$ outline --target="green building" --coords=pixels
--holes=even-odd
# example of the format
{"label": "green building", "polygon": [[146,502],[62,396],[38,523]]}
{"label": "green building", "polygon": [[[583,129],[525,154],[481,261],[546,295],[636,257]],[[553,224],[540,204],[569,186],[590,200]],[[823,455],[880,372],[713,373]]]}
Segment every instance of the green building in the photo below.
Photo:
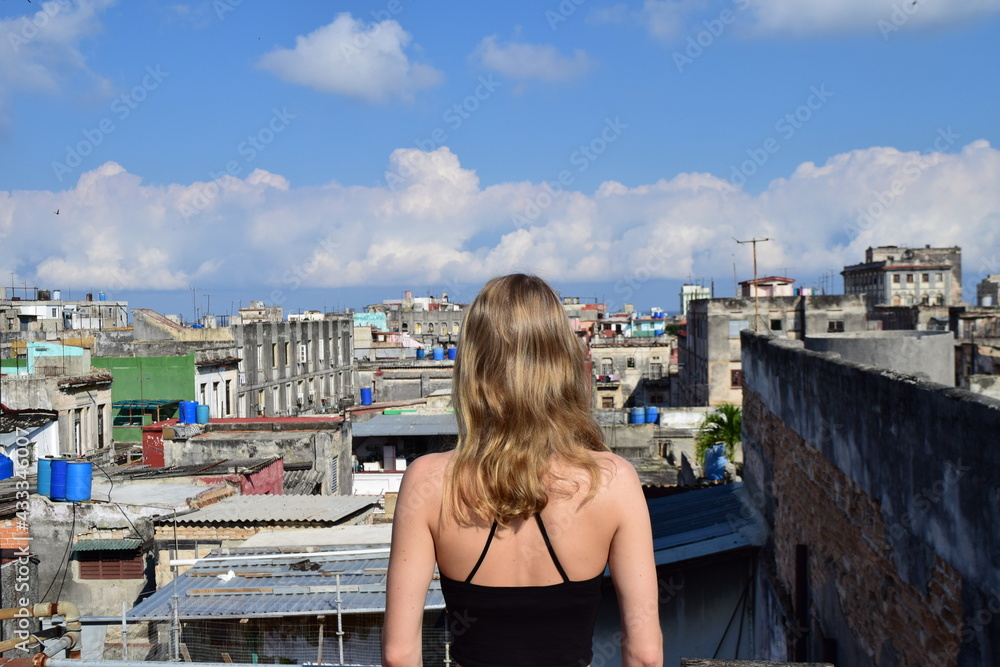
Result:
{"label": "green building", "polygon": [[159,420],[177,417],[179,402],[183,400],[195,400],[196,374],[195,351],[183,356],[125,357],[111,357],[93,358],[92,367],[109,370],[113,376],[112,391],[113,441],[118,442],[142,442],[141,427]]}

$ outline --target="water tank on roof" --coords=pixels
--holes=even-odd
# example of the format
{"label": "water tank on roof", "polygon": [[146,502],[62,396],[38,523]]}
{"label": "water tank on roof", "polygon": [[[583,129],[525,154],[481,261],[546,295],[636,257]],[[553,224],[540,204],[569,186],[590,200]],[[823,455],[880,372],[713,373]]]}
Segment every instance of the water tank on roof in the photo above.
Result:
{"label": "water tank on roof", "polygon": [[91,500],[93,465],[91,462],[83,460],[69,461],[67,467],[66,490],[65,496],[67,501],[74,502]]}
{"label": "water tank on roof", "polygon": [[642,407],[633,407],[630,411],[630,416],[629,423],[634,424],[641,424],[645,423],[645,409]]}
{"label": "water tank on roof", "polygon": [[13,460],[9,458],[4,454],[0,454],[0,480],[8,479],[14,476],[14,469]]}
{"label": "water tank on roof", "polygon": [[68,460],[59,458],[61,459],[52,459],[51,470],[51,475],[50,498],[54,501],[62,501],[66,500],[67,473]]}

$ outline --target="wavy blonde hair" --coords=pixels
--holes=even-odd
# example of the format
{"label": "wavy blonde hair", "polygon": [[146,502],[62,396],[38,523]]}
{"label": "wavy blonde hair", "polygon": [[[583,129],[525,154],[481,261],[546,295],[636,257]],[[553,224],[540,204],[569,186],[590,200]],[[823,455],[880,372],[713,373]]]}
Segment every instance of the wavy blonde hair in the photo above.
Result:
{"label": "wavy blonde hair", "polygon": [[558,296],[543,280],[534,276],[515,274],[489,280],[471,305],[464,320],[454,368],[453,399],[458,425],[458,444],[446,477],[444,508],[462,524],[497,521],[503,525],[516,518],[538,513],[546,506],[553,483],[566,480],[551,473],[551,460],[556,457],[585,472],[591,478],[585,502],[594,496],[601,484],[601,468],[589,451],[607,451],[601,433],[591,413],[585,359],[581,345],[570,326]]}

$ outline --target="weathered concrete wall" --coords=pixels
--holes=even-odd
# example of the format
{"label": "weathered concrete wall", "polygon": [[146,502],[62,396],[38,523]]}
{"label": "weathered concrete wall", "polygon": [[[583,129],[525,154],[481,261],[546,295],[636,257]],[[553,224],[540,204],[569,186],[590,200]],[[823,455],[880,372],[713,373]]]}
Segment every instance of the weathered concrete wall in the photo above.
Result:
{"label": "weathered concrete wall", "polygon": [[[658,447],[654,441],[655,426],[651,424],[600,424],[605,444],[615,452],[634,458],[638,456],[652,456],[658,454]],[[646,452],[640,454],[640,449]]]}
{"label": "weathered concrete wall", "polygon": [[743,333],[745,481],[773,532],[762,554],[763,571],[769,573],[775,599],[789,601],[784,621],[791,627],[797,544],[808,548],[808,623],[803,636],[813,658],[819,657],[823,640],[836,641],[838,665],[1000,665],[1000,533],[994,529],[1000,505],[996,484],[1000,476],[1000,402],[802,349],[801,342],[770,339]]}
{"label": "weathered concrete wall", "polygon": [[912,375],[924,376],[931,381],[949,386],[955,386],[954,352],[954,335],[949,331],[936,332],[918,331],[873,331],[835,334],[812,334],[805,337],[805,348],[817,352],[834,352],[846,360]]}
{"label": "weathered concrete wall", "polygon": [[33,495],[30,500],[30,522],[29,528],[33,550],[39,557],[38,576],[43,585],[55,582],[45,600],[37,601],[56,601],[56,596],[78,603],[82,615],[104,616],[120,614],[123,601],[131,609],[142,592],[152,592],[154,586],[152,554],[146,554],[144,579],[80,580],[78,564],[66,547],[75,539],[105,539],[136,536],[134,530],[139,530],[138,538],[148,541],[152,539],[153,529],[149,517],[165,510],[159,508],[97,503],[72,503],[54,502],[43,496]]}
{"label": "weathered concrete wall", "polygon": [[970,391],[984,395],[996,399],[1000,399],[1000,376],[996,375],[974,375],[969,377]]}

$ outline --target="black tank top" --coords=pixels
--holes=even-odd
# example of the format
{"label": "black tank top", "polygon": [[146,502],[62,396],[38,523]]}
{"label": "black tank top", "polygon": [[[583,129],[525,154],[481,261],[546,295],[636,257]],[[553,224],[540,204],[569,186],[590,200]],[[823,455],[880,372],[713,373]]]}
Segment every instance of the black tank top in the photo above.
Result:
{"label": "black tank top", "polygon": [[451,656],[462,667],[509,667],[514,665],[530,667],[584,667],[591,663],[593,634],[604,572],[586,581],[570,581],[557,558],[546,532],[540,516],[536,515],[538,526],[549,553],[563,581],[557,584],[545,586],[499,587],[478,585],[470,583],[486,556],[497,528],[495,521],[480,558],[464,582],[440,575],[441,588],[445,599],[452,642]]}

